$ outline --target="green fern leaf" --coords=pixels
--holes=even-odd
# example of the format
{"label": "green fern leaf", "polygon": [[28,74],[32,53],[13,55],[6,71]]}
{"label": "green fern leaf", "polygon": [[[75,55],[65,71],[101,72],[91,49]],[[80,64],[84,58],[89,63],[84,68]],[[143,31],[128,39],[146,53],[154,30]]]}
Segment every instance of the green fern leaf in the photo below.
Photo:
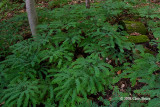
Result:
{"label": "green fern leaf", "polygon": [[98,77],[99,77],[100,73],[99,69],[96,67],[94,67],[95,72],[95,76]]}
{"label": "green fern leaf", "polygon": [[22,92],[19,97],[17,101],[17,107],[20,107],[23,101],[23,100],[25,93],[26,92]]}
{"label": "green fern leaf", "polygon": [[25,95],[26,96],[24,100],[23,107],[27,107],[28,105],[29,99],[30,97],[28,92],[26,90]]}
{"label": "green fern leaf", "polygon": [[10,96],[12,97],[9,97],[5,103],[8,104],[9,104],[10,101],[15,99],[16,98],[21,94],[19,93],[15,93],[17,94]]}
{"label": "green fern leaf", "polygon": [[66,101],[70,95],[70,94],[72,90],[71,88],[64,97],[63,102],[66,103]]}
{"label": "green fern leaf", "polygon": [[76,99],[77,94],[76,90],[73,90],[72,99],[72,104],[74,104],[74,102]]}
{"label": "green fern leaf", "polygon": [[76,89],[78,94],[81,89],[80,80],[78,79],[75,80],[76,84]]}
{"label": "green fern leaf", "polygon": [[63,93],[65,93],[69,90],[66,88],[62,90],[61,90],[56,94],[56,98],[57,98],[61,95],[65,96],[64,95],[66,94]]}

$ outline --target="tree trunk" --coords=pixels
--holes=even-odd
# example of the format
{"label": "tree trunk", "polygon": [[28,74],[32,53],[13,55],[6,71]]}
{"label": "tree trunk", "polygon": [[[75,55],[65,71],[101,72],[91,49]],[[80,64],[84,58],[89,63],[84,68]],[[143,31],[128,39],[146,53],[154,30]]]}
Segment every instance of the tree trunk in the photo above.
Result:
{"label": "tree trunk", "polygon": [[26,9],[28,17],[28,19],[30,27],[32,34],[32,35],[36,35],[36,27],[38,19],[37,16],[35,5],[35,1],[33,0],[26,0]]}
{"label": "tree trunk", "polygon": [[90,0],[86,0],[86,8],[90,8]]}

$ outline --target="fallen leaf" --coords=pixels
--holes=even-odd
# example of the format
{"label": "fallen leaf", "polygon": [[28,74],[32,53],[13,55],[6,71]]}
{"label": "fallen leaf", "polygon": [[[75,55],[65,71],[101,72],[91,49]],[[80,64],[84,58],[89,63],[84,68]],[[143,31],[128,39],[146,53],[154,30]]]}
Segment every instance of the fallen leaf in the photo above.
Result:
{"label": "fallen leaf", "polygon": [[121,70],[120,69],[117,73],[118,75],[121,74]]}

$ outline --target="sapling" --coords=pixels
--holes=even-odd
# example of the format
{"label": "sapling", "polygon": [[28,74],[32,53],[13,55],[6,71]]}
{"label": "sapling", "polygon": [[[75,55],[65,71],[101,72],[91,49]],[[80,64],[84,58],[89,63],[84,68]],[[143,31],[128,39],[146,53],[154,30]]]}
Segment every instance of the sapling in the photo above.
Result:
{"label": "sapling", "polygon": [[33,0],[26,0],[26,9],[28,17],[28,19],[30,27],[32,34],[32,35],[36,35],[36,27],[38,19],[37,16],[35,5],[35,1]]}
{"label": "sapling", "polygon": [[90,8],[90,0],[86,0],[86,8]]}

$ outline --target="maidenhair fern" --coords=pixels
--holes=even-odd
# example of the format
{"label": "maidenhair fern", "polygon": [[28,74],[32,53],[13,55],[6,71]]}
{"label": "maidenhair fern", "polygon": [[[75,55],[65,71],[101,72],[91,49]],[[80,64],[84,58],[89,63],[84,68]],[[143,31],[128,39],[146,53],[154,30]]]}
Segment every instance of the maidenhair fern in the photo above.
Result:
{"label": "maidenhair fern", "polygon": [[132,82],[132,86],[134,86],[136,82],[137,78],[147,79],[147,80],[149,79],[152,74],[153,76],[153,72],[157,71],[159,68],[157,64],[156,63],[156,58],[152,55],[148,53],[146,55],[145,53],[142,57],[142,58],[135,60],[134,63],[131,68],[129,68],[123,72],[125,73],[123,74],[127,74],[126,77],[126,78],[130,78],[131,82]]}
{"label": "maidenhair fern", "polygon": [[57,84],[59,86],[53,90],[57,93],[56,95],[56,99],[60,100],[63,105],[69,105],[67,106],[73,105],[71,106],[75,105],[75,102],[79,103],[83,101],[85,100],[83,99],[87,99],[87,93],[93,94],[97,94],[96,93],[104,90],[104,87],[108,86],[110,83],[112,78],[108,76],[111,74],[110,69],[112,69],[112,66],[103,62],[103,61],[98,58],[97,59],[93,59],[88,57],[89,58],[80,58],[71,64],[71,66],[64,68],[63,69],[58,71],[51,70],[49,71],[53,74],[50,74],[55,77],[52,82],[53,84]]}
{"label": "maidenhair fern", "polygon": [[38,97],[39,89],[38,85],[38,81],[31,81],[27,80],[27,78],[22,79],[24,80],[18,80],[18,81],[14,83],[9,85],[7,89],[3,90],[0,95],[1,95],[1,100],[0,100],[1,102],[5,101],[5,105],[8,106],[14,106],[21,107],[21,106],[25,107],[33,105],[34,106],[39,103],[38,100],[39,100]]}
{"label": "maidenhair fern", "polygon": [[[153,74],[160,69],[160,68],[157,64],[157,59],[152,55],[148,53],[146,54],[141,54],[142,57],[140,59],[136,59],[134,62],[134,64],[130,67],[129,67],[125,70],[124,71],[122,74],[126,78],[130,78],[131,83],[132,81],[132,86],[134,86],[137,82],[138,81],[142,83],[148,84],[144,86],[141,89],[137,90],[134,91],[134,92],[139,94],[140,95],[144,95],[144,98],[149,96],[150,99],[148,105],[144,105],[147,106],[151,107],[151,103],[152,105],[154,101],[155,102],[155,106],[157,106],[158,107],[159,103],[160,102],[157,102],[160,97],[159,92],[160,94],[159,81],[159,75],[157,74]],[[130,103],[132,102],[127,102]],[[136,95],[135,97],[137,97]],[[124,105],[123,103],[122,105]]]}
{"label": "maidenhair fern", "polygon": [[[39,24],[37,27],[37,35],[26,39],[22,41],[22,36],[24,32],[20,33],[22,25],[25,25],[26,17],[18,16],[8,21],[7,26],[4,21],[0,27],[0,50],[2,50],[0,53],[0,103],[5,107],[19,106],[17,107],[37,106],[42,105],[48,107],[76,107],[80,106],[87,107],[99,107],[96,101],[100,101],[102,106],[117,106],[121,102],[121,106],[150,106],[154,104],[155,107],[159,104],[158,100],[160,99],[159,90],[159,74],[157,73],[159,69],[160,54],[154,55],[145,52],[141,45],[136,45],[127,41],[126,35],[128,35],[126,31],[121,31],[118,22],[123,15],[128,14],[127,12],[133,12],[143,19],[147,17],[147,23],[149,35],[153,33],[154,39],[151,43],[156,44],[157,48],[160,49],[159,40],[159,23],[156,18],[160,18],[155,9],[149,10],[149,6],[143,7],[145,8],[139,7],[136,11],[134,4],[137,4],[137,2],[134,3],[128,0],[123,1],[109,0],[105,0],[105,1],[92,5],[90,9],[86,9],[83,3],[78,5],[67,5],[62,8],[56,8],[52,10],[42,9],[38,9],[39,13]],[[119,97],[128,97],[130,96],[135,97],[139,95],[151,97],[151,100],[146,103],[141,103],[141,101],[122,101]],[[122,92],[116,85],[118,81],[121,82],[121,78],[129,78],[132,85]],[[137,82],[143,83],[146,85],[135,90],[131,89],[135,86]],[[100,95],[108,90],[108,89],[113,91],[109,99],[105,97],[108,93],[104,95]],[[93,99],[88,96],[97,95],[98,92],[99,98],[93,100]],[[107,63],[106,58],[111,61]],[[150,21],[149,19],[154,19],[154,21]],[[148,11],[143,11],[148,8]],[[17,28],[14,31],[13,28]]]}

